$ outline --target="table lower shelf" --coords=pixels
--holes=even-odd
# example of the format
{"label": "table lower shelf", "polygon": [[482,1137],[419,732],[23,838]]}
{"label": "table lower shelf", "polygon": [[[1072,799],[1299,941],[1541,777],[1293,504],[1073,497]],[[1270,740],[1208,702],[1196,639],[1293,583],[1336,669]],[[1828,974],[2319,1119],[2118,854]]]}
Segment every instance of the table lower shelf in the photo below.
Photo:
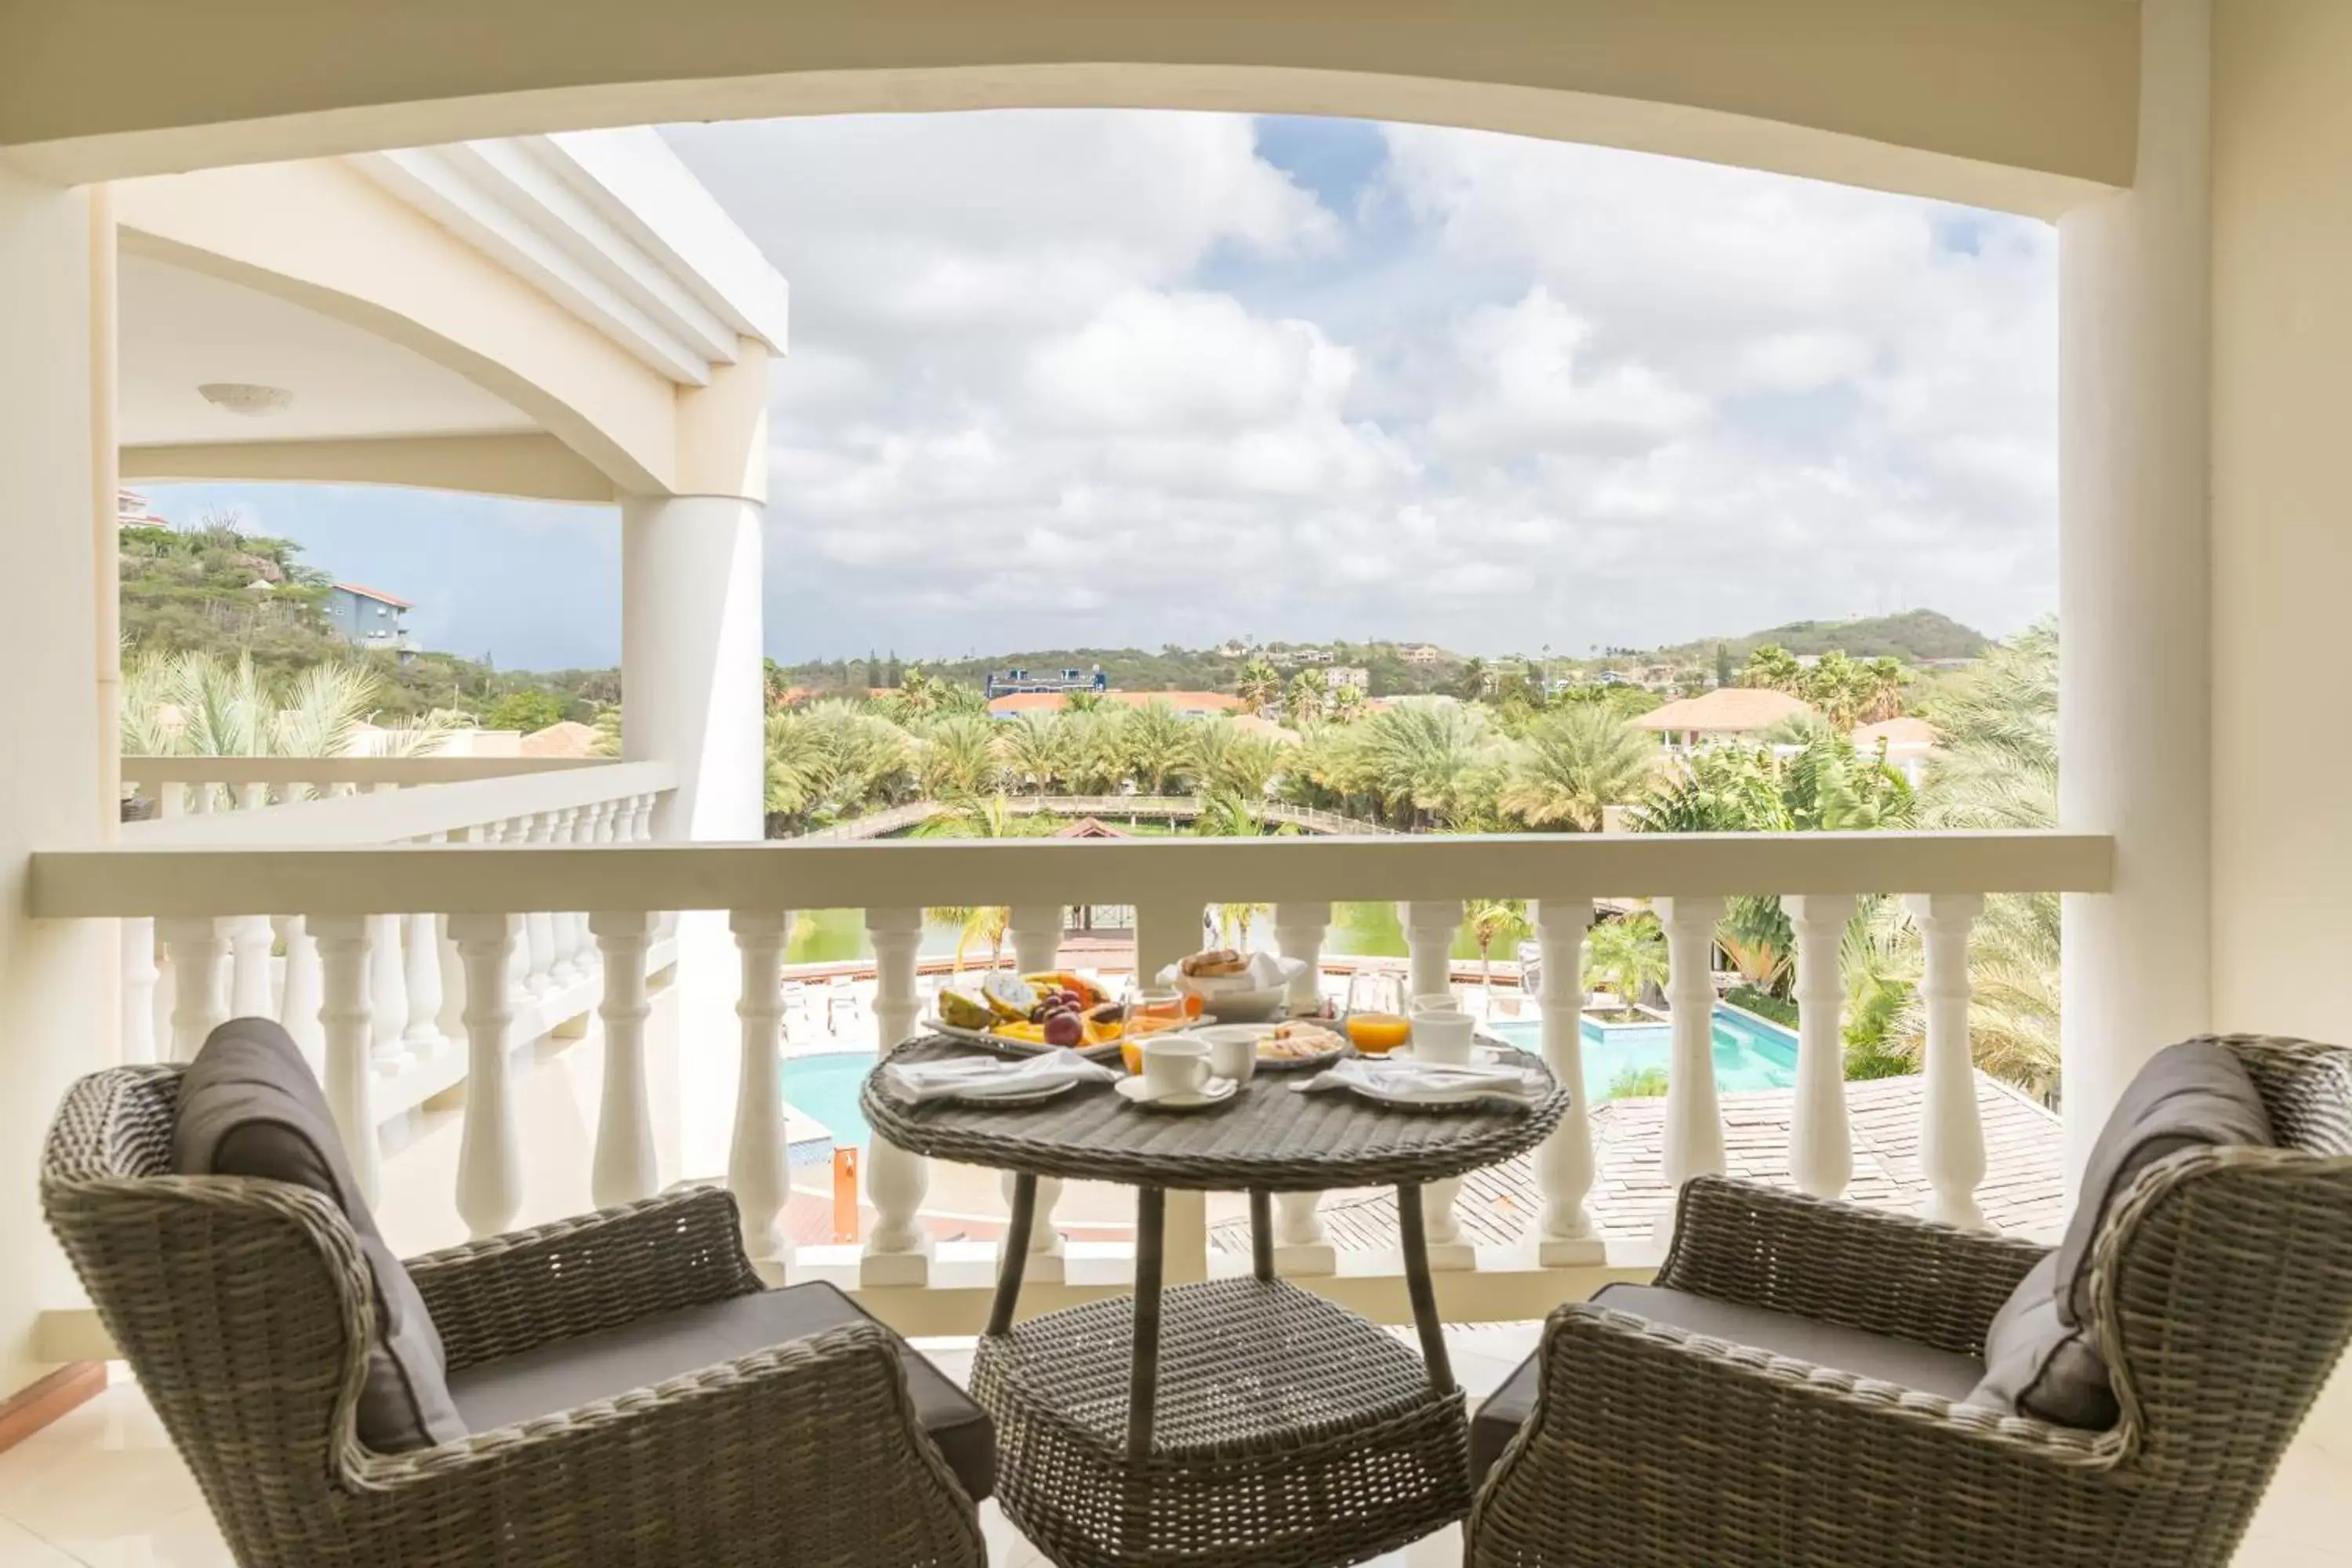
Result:
{"label": "table lower shelf", "polygon": [[1162,1293],[1152,1440],[1147,1452],[1130,1455],[1127,1440],[1133,1301],[1098,1301],[1033,1320],[980,1343],[971,1390],[999,1425],[1000,1496],[1008,1516],[1055,1561],[1071,1567],[1247,1562],[1264,1568],[1329,1568],[1393,1549],[1465,1515],[1469,1505],[1465,1415],[1459,1393],[1433,1393],[1422,1361],[1389,1333],[1318,1297],[1284,1283],[1243,1279],[1171,1288]]}

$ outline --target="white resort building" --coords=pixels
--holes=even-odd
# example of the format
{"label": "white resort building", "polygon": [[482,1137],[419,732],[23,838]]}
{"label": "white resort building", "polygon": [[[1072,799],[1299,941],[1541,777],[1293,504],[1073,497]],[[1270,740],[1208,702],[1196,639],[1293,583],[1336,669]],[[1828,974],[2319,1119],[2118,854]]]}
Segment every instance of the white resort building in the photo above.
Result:
{"label": "white resort building", "polygon": [[[0,534],[23,590],[0,625],[0,663],[19,672],[0,803],[0,1563],[225,1563],[229,1492],[191,1482],[44,1216],[37,1182],[49,1123],[78,1079],[121,1064],[182,1063],[228,1017],[278,1017],[310,1060],[390,1251],[409,1256],[714,1181],[729,1189],[761,1281],[829,1284],[960,1371],[1007,1249],[988,1177],[874,1140],[853,1152],[852,1201],[804,1228],[792,1202],[835,1182],[793,1163],[822,1131],[795,1094],[786,1043],[823,1007],[825,1039],[884,1052],[919,1031],[926,908],[1006,906],[1008,959],[1048,968],[1075,909],[1132,908],[1135,963],[1151,972],[1198,947],[1208,904],[1257,903],[1312,996],[1336,901],[1401,905],[1408,995],[1444,990],[1469,900],[1527,899],[1547,973],[1575,975],[1598,900],[1654,900],[1671,950],[1672,1068],[1662,1100],[1570,1104],[1507,1175],[1434,1180],[1404,1215],[1388,1196],[1276,1194],[1265,1272],[1376,1324],[1443,1321],[1463,1387],[1482,1397],[1562,1305],[1656,1274],[1673,1223],[1662,1194],[1727,1172],[1964,1227],[2042,1233],[2073,1205],[2095,1136],[2140,1068],[2166,1044],[2219,1029],[2341,1041],[2352,1029],[2352,811],[2322,787],[2352,728],[2307,725],[2305,766],[2281,771],[2266,743],[2304,710],[2276,671],[2326,668],[2352,547],[2337,497],[2341,367],[2352,353],[2352,8],[2336,0],[1676,0],[1533,7],[1486,0],[1361,16],[1328,0],[1275,7],[998,5],[818,10],[707,0],[592,7],[152,5],[0,8]],[[787,283],[652,132],[602,128],[723,118],[1077,104],[1238,109],[1432,121],[1642,149],[2000,209],[2054,223],[2060,258],[2061,816],[2053,831],[1692,838],[1611,835],[761,843],[761,593],[770,374],[790,374]],[[120,486],[182,480],[374,482],[614,507],[622,514],[624,754],[154,760],[119,754],[116,545]],[[1989,894],[2060,894],[2065,948],[2063,1123],[2032,1134],[2055,1159],[2056,1210],[2017,1203],[2000,1179],[2018,1109],[1970,1069],[1968,946]],[[1252,1277],[1223,1204],[1171,1184],[1161,1247],[1138,1247],[1099,1190],[1047,1177],[1028,1216],[1023,1317],[1166,1285],[1171,1294]],[[1729,897],[1786,894],[1802,1014],[1795,1085],[1753,1103],[1717,1085],[1709,1035],[1712,937]],[[1841,1081],[1839,938],[1864,894],[1903,895],[1924,931],[1927,1071],[1897,1089]],[[2338,1373],[2285,1458],[2235,1561],[2259,1568],[2351,1563],[2352,1376]],[[782,973],[793,911],[848,911],[873,952],[872,981],[822,993]],[[362,1452],[335,1392],[334,1510],[443,1483],[431,1464]],[[1751,733],[1777,721],[1767,693],[1727,689],[1644,719],[1670,738]],[[2168,1458],[2177,1430],[2126,1426],[2126,1438],[2055,1442],[2059,1470]],[[1563,1081],[1581,1085],[1578,1016],[1556,1008],[1531,1038]],[[993,1502],[979,1515],[998,1562],[1094,1561],[1019,1535]],[[1655,1541],[1752,1515],[1696,1501],[1654,1514]],[[1661,1441],[1648,1460],[1695,1489],[1723,1483],[1701,1452]],[[661,1519],[686,1472],[595,1500]],[[516,1509],[562,1496],[564,1472],[513,1460]],[[446,1474],[478,1477],[522,1453],[475,1436]],[[1434,1275],[1409,1271],[1383,1226],[1423,1238]],[[2234,1522],[2164,1561],[2223,1562]],[[161,803],[154,822],[117,822],[126,787]],[[1392,1563],[1462,1560],[1452,1532]]]}

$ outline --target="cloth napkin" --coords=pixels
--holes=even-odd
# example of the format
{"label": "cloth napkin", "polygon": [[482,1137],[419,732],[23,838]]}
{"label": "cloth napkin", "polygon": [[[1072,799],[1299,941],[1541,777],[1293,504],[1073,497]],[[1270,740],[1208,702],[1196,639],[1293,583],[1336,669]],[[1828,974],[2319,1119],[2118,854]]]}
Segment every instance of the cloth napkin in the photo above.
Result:
{"label": "cloth napkin", "polygon": [[1159,982],[1209,998],[1219,995],[1266,990],[1284,985],[1305,966],[1303,961],[1288,959],[1260,952],[1250,954],[1247,967],[1240,973],[1220,976],[1184,976],[1180,965],[1168,965],[1160,972]]}
{"label": "cloth napkin", "polygon": [[917,1063],[891,1063],[884,1068],[885,1081],[896,1096],[917,1103],[941,1099],[978,1100],[1033,1093],[1064,1082],[1111,1081],[1119,1075],[1067,1049],[1012,1060],[982,1057],[967,1057]]}
{"label": "cloth napkin", "polygon": [[1469,1090],[1486,1097],[1529,1102],[1540,1098],[1548,1087],[1544,1074],[1535,1069],[1507,1065],[1425,1063],[1362,1058],[1344,1059],[1300,1086],[1302,1093],[1337,1088],[1373,1090],[1391,1098],[1433,1102],[1454,1100]]}

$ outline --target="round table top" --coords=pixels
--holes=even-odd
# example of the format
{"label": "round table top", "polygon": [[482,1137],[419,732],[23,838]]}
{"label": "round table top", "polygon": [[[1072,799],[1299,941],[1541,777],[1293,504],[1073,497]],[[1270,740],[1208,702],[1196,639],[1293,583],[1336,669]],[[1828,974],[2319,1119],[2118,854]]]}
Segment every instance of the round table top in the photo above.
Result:
{"label": "round table top", "polygon": [[[1570,1100],[1538,1058],[1511,1050],[1512,1062],[1544,1072],[1551,1091],[1523,1107],[1496,1100],[1444,1110],[1391,1108],[1343,1089],[1294,1092],[1315,1074],[1258,1072],[1225,1104],[1187,1112],[1130,1106],[1108,1082],[1085,1083],[1034,1106],[995,1108],[951,1101],[908,1102],[889,1093],[879,1068],[866,1078],[860,1104],[875,1133],[912,1153],[1034,1175],[1182,1189],[1300,1191],[1429,1182],[1496,1163],[1539,1143],[1559,1123]],[[979,1047],[934,1035],[910,1040],[888,1054],[886,1064],[989,1054]]]}

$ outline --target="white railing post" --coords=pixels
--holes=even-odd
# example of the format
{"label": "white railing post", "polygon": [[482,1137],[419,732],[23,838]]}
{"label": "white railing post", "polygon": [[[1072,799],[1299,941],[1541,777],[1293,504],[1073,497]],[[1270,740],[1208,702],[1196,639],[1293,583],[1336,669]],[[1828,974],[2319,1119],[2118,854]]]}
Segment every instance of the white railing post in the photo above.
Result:
{"label": "white railing post", "polygon": [[[1466,913],[1463,900],[1415,900],[1403,906],[1409,952],[1408,1009],[1412,999],[1451,994],[1451,949]],[[1428,1183],[1421,1192],[1430,1266],[1435,1270],[1465,1270],[1476,1268],[1475,1247],[1464,1238],[1456,1213],[1456,1200],[1463,1183],[1457,1177]]]}
{"label": "white railing post", "polygon": [[322,979],[317,945],[302,915],[279,917],[273,921],[285,953],[284,981],[278,1016],[306,1057],[323,1069],[325,1056],[320,1015],[323,1000]]}
{"label": "white railing post", "polygon": [[1857,899],[1850,894],[1786,896],[1780,900],[1795,932],[1796,987],[1800,1037],[1791,1130],[1790,1167],[1798,1189],[1817,1197],[1837,1197],[1844,1193],[1852,1175],[1852,1136],[1844,1087],[1843,1023],[1844,991],[1841,963],[1844,935],[1856,912]]}
{"label": "white railing post", "polygon": [[[1273,1195],[1275,1257],[1277,1272],[1286,1276],[1328,1276],[1337,1272],[1336,1250],[1319,1216],[1320,1192],[1285,1192]],[[1305,970],[1290,982],[1287,1002],[1293,1013],[1310,1013],[1318,1009],[1321,952],[1333,912],[1328,902],[1280,902],[1275,911],[1276,944],[1281,956],[1305,963]]]}
{"label": "white railing post", "polygon": [[362,915],[308,915],[304,925],[317,944],[321,973],[320,1025],[323,1040],[326,1095],[362,1194],[373,1204],[381,1196],[381,1157],[373,1105],[373,1029],[371,1016],[371,921]]}
{"label": "white railing post", "polygon": [[439,921],[434,913],[413,913],[405,918],[404,977],[404,1005],[407,1016],[403,1036],[404,1047],[413,1056],[421,1059],[438,1052],[446,1044],[441,1026],[443,1002]]}
{"label": "white railing post", "polygon": [[[877,1213],[861,1258],[860,1279],[864,1286],[919,1287],[928,1285],[934,1246],[920,1219],[920,1206],[928,1187],[928,1164],[923,1159],[877,1136],[870,1139],[865,1163],[866,1192]],[[919,1011],[915,975],[922,930],[920,908],[867,909],[864,921],[876,957],[877,982],[875,1005],[878,1055],[887,1053],[913,1034]]]}
{"label": "white railing post", "polygon": [[[1018,970],[1024,974],[1056,968],[1063,936],[1064,907],[1057,904],[1011,905],[1008,915],[1008,931]],[[1060,1179],[1041,1178],[1036,1184],[1029,1251],[1024,1266],[1024,1279],[1034,1283],[1063,1283],[1067,1264],[1063,1238],[1054,1222],[1054,1214],[1064,1186]],[[1017,1178],[1008,1172],[1000,1183],[1009,1207]]]}
{"label": "white railing post", "polygon": [[376,1071],[387,1075],[398,1071],[405,1060],[403,1040],[407,1023],[407,983],[403,951],[403,917],[394,914],[370,915],[371,963],[370,984],[373,1037],[373,1050]]}
{"label": "white railing post", "polygon": [[1985,902],[1981,894],[1911,895],[1904,900],[1922,935],[1924,967],[1920,991],[1927,1013],[1919,1162],[1928,1190],[1921,1209],[1928,1219],[1970,1228],[1985,1228],[1986,1222],[1974,1195],[1986,1173],[1986,1153],[1975,1085],[1969,1018],[1971,993],[1969,962],[1969,934]]}
{"label": "white railing post", "polygon": [[235,1017],[276,1017],[276,1012],[271,958],[274,934],[268,916],[241,916],[229,920],[231,957],[230,1013]]}
{"label": "white railing post", "polygon": [[646,1067],[646,1022],[650,1013],[645,961],[654,922],[647,912],[590,913],[587,922],[604,957],[603,1000],[599,1010],[603,1024],[604,1068],[591,1192],[598,1207],[613,1206],[652,1195],[660,1186]]}
{"label": "white railing post", "polygon": [[[525,917],[526,940],[530,957],[524,978],[525,987],[533,997],[546,994],[556,987],[552,911],[530,910]],[[534,847],[552,844],[559,814],[551,811],[532,814],[527,821],[525,843]]]}
{"label": "white railing post", "polygon": [[[438,966],[441,1003],[437,1017],[438,1032],[444,1040],[453,1042],[465,1037],[464,1013],[467,1002],[465,966],[446,914],[436,919],[434,945]],[[488,829],[478,827],[451,831],[446,837],[450,843],[487,843]]]}
{"label": "white railing post", "polygon": [[171,1015],[173,1060],[184,1062],[193,1059],[213,1029],[231,1016],[222,978],[222,963],[226,943],[223,927],[228,922],[209,917],[165,919],[159,923],[173,981],[173,1004]]}
{"label": "white railing post", "polygon": [[1673,1236],[1681,1185],[1696,1175],[1722,1173],[1727,1164],[1713,1052],[1713,990],[1711,963],[1716,931],[1725,913],[1725,900],[1717,895],[1657,900],[1654,905],[1667,937],[1670,972],[1666,991],[1673,1022],[1662,1163],[1669,1195],[1655,1229],[1661,1242]]}
{"label": "white railing post", "polygon": [[1557,1130],[1538,1150],[1535,1166],[1544,1205],[1536,1240],[1538,1263],[1548,1268],[1601,1262],[1605,1252],[1586,1203],[1596,1172],[1589,1122],[1590,1108],[1581,1057],[1584,945],[1595,911],[1590,897],[1539,900],[1536,910],[1544,992],[1540,999],[1542,1051],[1547,1065],[1570,1099],[1569,1108]]}
{"label": "white railing post", "polygon": [[518,918],[511,914],[454,914],[449,921],[467,973],[467,1077],[457,1173],[457,1208],[475,1238],[496,1234],[511,1227],[522,1204],[522,1173],[517,1110],[511,1083],[509,1047],[512,1016],[509,971]]}
{"label": "white railing post", "polygon": [[[1161,970],[1201,949],[1203,942],[1203,905],[1183,900],[1139,901],[1135,908],[1137,979],[1151,983]],[[1164,1212],[1163,1282],[1169,1284],[1194,1283],[1207,1279],[1209,1251],[1204,1194],[1197,1191],[1173,1190],[1167,1194]]]}
{"label": "white railing post", "polygon": [[791,918],[782,910],[735,910],[729,917],[740,961],[739,1082],[729,1163],[729,1184],[738,1201],[747,1252],[756,1261],[788,1267],[793,1252],[780,1216],[789,1195],[781,1035],[781,965]]}
{"label": "white railing post", "polygon": [[[550,938],[549,976],[552,989],[566,989],[583,977],[577,957],[580,943],[575,913],[569,911],[551,911],[547,917]],[[554,813],[549,841],[553,846],[567,847],[579,841],[583,813],[579,808],[566,808]]]}
{"label": "white railing post", "polygon": [[128,1066],[159,1060],[157,1036],[154,1024],[155,993],[160,972],[156,958],[156,927],[152,919],[127,918],[120,922],[121,952],[121,1062]]}

